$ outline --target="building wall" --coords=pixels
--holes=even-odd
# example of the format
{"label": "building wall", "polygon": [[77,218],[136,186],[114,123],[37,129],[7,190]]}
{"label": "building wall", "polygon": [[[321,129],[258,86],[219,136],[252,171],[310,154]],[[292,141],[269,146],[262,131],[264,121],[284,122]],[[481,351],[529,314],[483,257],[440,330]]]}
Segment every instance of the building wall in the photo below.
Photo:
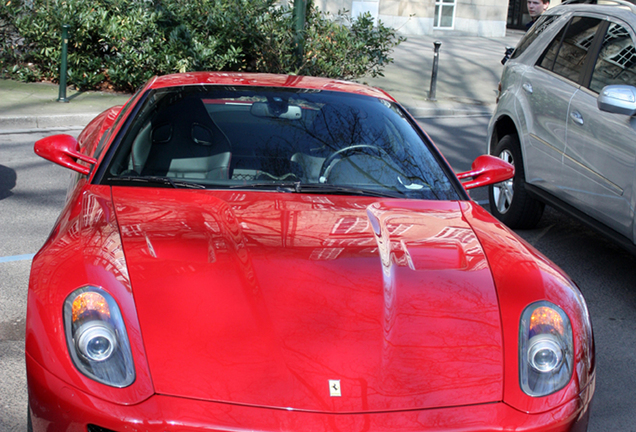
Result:
{"label": "building wall", "polygon": [[352,0],[312,0],[313,2],[320,10],[329,12],[333,14],[337,13],[340,10],[346,9],[348,11],[352,11]]}
{"label": "building wall", "polygon": [[[508,6],[508,0],[455,0],[451,27],[435,27],[436,0],[314,0],[315,5],[321,10],[333,13],[343,9],[350,11],[354,17],[363,12],[369,12],[386,25],[397,29],[399,33],[407,35],[427,35],[450,31],[458,34],[473,35],[488,37],[505,37]],[[453,3],[441,3],[448,7]],[[437,0],[439,4],[443,0]]]}
{"label": "building wall", "polygon": [[508,4],[508,0],[459,0],[455,17],[455,30],[464,33],[487,37],[505,37]]}

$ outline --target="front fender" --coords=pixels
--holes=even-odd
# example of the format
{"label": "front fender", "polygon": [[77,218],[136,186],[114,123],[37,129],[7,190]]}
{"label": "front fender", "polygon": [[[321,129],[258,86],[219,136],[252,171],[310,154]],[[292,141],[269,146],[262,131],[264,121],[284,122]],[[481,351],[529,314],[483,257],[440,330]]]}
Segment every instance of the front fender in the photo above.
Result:
{"label": "front fender", "polygon": [[[28,293],[25,348],[28,356],[34,361],[70,386],[92,395],[120,404],[132,404],[140,402],[151,396],[154,392],[143,349],[142,339],[125,258],[122,247],[109,187],[85,185],[78,187],[46,243],[33,260]],[[63,317],[63,306],[66,298],[72,291],[87,285],[91,285],[103,288],[116,300],[121,311],[130,342],[137,379],[127,388],[114,388],[97,382],[80,373],[73,364],[67,348]]]}
{"label": "front fender", "polygon": [[[593,396],[595,372],[593,335],[586,304],[576,285],[554,264],[476,204],[468,202],[462,204],[462,210],[473,228],[481,243],[490,265],[499,301],[505,350],[504,402],[521,411],[531,413],[545,412],[578,398],[589,401]],[[542,397],[531,397],[523,392],[519,383],[519,327],[521,315],[527,306],[541,300],[546,300],[559,306],[568,316],[572,325],[574,344],[574,368],[571,380],[564,388],[550,395]]]}
{"label": "front fender", "polygon": [[501,84],[501,89],[496,110],[491,119],[488,130],[487,154],[491,154],[491,151],[503,136],[514,133],[519,137],[519,142],[523,147],[525,144],[525,134],[527,131],[527,125],[524,118],[519,116],[520,108],[520,88],[525,68],[526,67],[513,61],[508,63],[502,75]]}

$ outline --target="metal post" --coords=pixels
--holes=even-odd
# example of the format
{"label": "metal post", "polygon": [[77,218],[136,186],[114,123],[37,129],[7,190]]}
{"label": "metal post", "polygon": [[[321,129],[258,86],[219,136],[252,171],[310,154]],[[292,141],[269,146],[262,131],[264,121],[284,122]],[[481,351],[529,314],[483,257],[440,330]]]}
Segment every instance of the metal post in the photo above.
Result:
{"label": "metal post", "polygon": [[442,42],[438,41],[434,41],[434,58],[431,79],[429,96],[429,100],[436,101],[436,86],[438,67],[439,56],[439,52]]}
{"label": "metal post", "polygon": [[306,16],[307,0],[294,0],[293,7],[293,12],[295,27],[295,37],[294,37],[296,57],[297,66],[300,67],[304,53],[303,41],[303,33],[305,24]]}
{"label": "metal post", "polygon": [[59,91],[58,102],[70,102],[66,97],[67,70],[67,60],[68,38],[68,29],[71,27],[68,25],[62,25],[62,41],[61,64],[60,68]]}

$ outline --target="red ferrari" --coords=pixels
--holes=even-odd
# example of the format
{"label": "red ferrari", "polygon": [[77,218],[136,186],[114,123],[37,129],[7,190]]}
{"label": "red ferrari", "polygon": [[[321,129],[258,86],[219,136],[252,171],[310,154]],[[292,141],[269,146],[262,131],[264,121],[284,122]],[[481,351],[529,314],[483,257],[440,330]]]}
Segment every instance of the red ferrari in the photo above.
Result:
{"label": "red ferrari", "polygon": [[309,77],[221,73],[190,73],[153,78],[124,105],[102,113],[77,137],[53,135],[35,143],[36,154],[75,171],[64,208],[46,242],[33,261],[28,296],[26,353],[29,399],[29,429],[34,431],[273,432],[586,431],[595,380],[593,335],[585,301],[574,283],[559,269],[471,200],[465,190],[511,179],[514,167],[492,156],[479,156],[470,171],[455,175],[426,134],[395,100],[380,90],[348,82]]}

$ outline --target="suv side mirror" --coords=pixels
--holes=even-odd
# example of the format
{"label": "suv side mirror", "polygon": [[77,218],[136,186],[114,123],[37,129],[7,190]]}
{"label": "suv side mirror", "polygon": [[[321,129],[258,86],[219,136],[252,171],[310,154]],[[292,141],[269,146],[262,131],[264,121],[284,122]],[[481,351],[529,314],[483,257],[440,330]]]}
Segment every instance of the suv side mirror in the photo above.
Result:
{"label": "suv side mirror", "polygon": [[507,46],[505,49],[505,54],[501,61],[501,64],[503,65],[507,64],[506,63],[510,58],[515,49],[515,47],[511,47]]}
{"label": "suv side mirror", "polygon": [[600,110],[612,113],[622,114],[630,116],[634,116],[636,113],[636,87],[628,85],[608,85],[602,89],[597,99],[597,105]]}

